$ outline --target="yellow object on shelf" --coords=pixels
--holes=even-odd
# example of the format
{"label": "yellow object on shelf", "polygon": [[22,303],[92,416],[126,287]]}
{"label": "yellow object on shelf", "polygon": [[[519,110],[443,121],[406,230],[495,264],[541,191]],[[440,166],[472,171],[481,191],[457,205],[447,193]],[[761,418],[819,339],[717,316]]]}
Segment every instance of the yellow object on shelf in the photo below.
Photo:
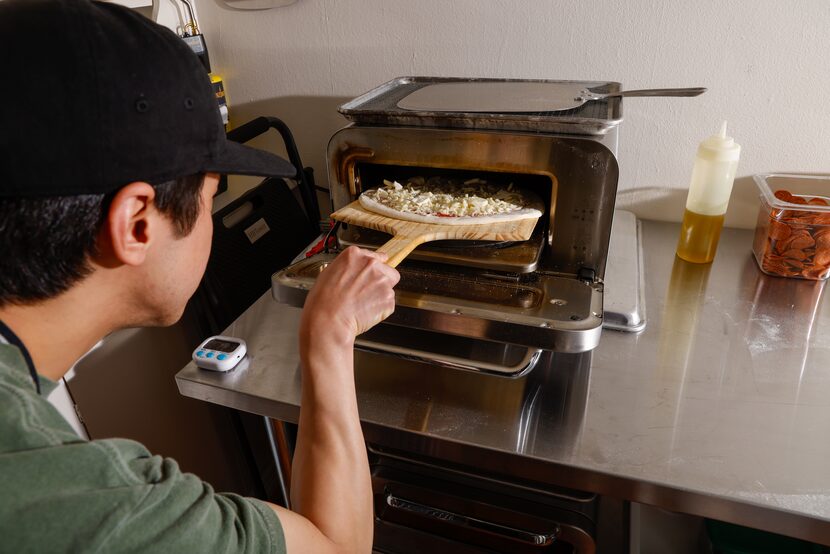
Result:
{"label": "yellow object on shelf", "polygon": [[213,74],[209,74],[211,82],[219,107],[223,122],[227,131],[227,127],[229,124],[229,113],[223,79],[219,75]]}

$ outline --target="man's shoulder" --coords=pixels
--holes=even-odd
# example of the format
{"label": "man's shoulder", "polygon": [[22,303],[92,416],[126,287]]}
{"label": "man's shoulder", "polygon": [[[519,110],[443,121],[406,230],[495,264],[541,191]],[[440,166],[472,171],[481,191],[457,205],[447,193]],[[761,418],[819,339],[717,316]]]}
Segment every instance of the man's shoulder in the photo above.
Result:
{"label": "man's shoulder", "polygon": [[110,439],[89,441],[80,437],[45,396],[36,393],[24,361],[17,358],[19,352],[15,346],[0,344],[0,455],[0,467],[10,464],[23,465],[36,469],[45,476],[56,471],[59,465],[74,467],[77,476],[91,471],[102,477],[101,468],[95,466],[115,466],[116,473],[121,468],[122,483],[107,483],[112,486],[142,482],[143,478],[136,478],[131,467],[135,460],[148,460],[153,458],[142,444],[128,439]]}
{"label": "man's shoulder", "polygon": [[167,552],[195,551],[214,552],[284,552],[285,547],[280,522],[271,510],[257,501],[232,495],[217,495],[208,484],[191,474],[182,472],[174,460],[153,455],[140,443],[126,439],[85,440],[78,436],[52,405],[35,391],[25,366],[21,372],[15,348],[0,344],[0,505],[0,551],[65,551],[82,545],[89,550],[108,551],[112,549]]}
{"label": "man's shoulder", "polygon": [[[11,386],[20,387],[24,388],[31,383],[31,379],[28,375],[28,368],[26,365],[25,359],[17,346],[0,341],[0,384],[6,382]],[[29,379],[28,383],[25,378]]]}
{"label": "man's shoulder", "polygon": [[18,451],[8,455],[0,453],[0,499],[0,534],[11,551],[63,551],[80,544],[92,551],[130,550],[164,552],[243,552],[284,553],[285,545],[279,520],[271,510],[257,501],[236,496],[216,494],[209,485],[191,473],[183,473],[172,459],[151,455],[142,444],[127,439],[80,440],[42,448]]}
{"label": "man's shoulder", "polygon": [[45,397],[38,394],[33,385],[25,361],[16,346],[0,343],[0,453],[8,454],[15,451],[49,447],[81,440],[63,417]]}

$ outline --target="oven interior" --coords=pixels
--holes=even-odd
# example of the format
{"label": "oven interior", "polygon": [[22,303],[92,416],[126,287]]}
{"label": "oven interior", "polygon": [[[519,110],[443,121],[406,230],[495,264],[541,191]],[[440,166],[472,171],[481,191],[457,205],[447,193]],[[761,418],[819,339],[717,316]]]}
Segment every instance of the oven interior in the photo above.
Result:
{"label": "oven interior", "polygon": [[[506,188],[511,184],[515,187],[532,191],[544,201],[546,215],[541,216],[531,238],[526,241],[465,241],[447,240],[430,242],[420,246],[407,259],[474,268],[517,273],[527,273],[537,269],[550,236],[552,207],[555,203],[556,181],[548,174],[542,174],[490,171],[479,169],[468,169],[359,162],[354,165],[354,183],[357,195],[365,190],[382,186],[384,180],[404,182],[411,177],[439,177],[461,182],[473,179],[482,179],[492,184]],[[344,224],[337,232],[338,243],[343,247],[354,245],[374,249],[385,243],[391,236],[380,231]]]}

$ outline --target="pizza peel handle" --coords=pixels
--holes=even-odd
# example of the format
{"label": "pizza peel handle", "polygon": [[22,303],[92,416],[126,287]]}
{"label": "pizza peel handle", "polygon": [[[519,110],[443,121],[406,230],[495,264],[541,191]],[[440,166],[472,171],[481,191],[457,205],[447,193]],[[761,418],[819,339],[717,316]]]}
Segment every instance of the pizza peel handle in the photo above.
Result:
{"label": "pizza peel handle", "polygon": [[523,219],[516,221],[508,221],[493,223],[474,223],[459,225],[445,225],[434,223],[421,223],[398,219],[366,210],[359,201],[355,201],[333,213],[331,217],[339,221],[388,233],[394,236],[375,251],[388,254],[387,265],[395,267],[418,246],[426,242],[438,240],[489,240],[502,241],[529,240],[538,218]]}
{"label": "pizza peel handle", "polygon": [[[385,253],[389,256],[386,261],[387,265],[394,268],[401,262],[418,246],[427,241],[426,234],[410,234],[397,234],[384,244],[375,250],[379,253]],[[429,224],[420,224],[424,226]]]}

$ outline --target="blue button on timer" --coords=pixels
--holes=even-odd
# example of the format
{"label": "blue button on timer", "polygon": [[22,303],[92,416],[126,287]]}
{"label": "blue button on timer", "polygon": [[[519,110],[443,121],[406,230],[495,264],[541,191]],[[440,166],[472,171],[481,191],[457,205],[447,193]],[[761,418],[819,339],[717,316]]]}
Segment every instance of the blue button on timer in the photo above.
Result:
{"label": "blue button on timer", "polygon": [[227,355],[225,354],[219,354],[216,359],[223,360],[227,358]]}
{"label": "blue button on timer", "polygon": [[206,355],[207,358],[212,358],[214,355],[214,353],[212,352],[208,352]]}
{"label": "blue button on timer", "polygon": [[198,352],[197,350],[197,356],[200,357],[204,357],[205,354],[204,351],[199,350]]}

